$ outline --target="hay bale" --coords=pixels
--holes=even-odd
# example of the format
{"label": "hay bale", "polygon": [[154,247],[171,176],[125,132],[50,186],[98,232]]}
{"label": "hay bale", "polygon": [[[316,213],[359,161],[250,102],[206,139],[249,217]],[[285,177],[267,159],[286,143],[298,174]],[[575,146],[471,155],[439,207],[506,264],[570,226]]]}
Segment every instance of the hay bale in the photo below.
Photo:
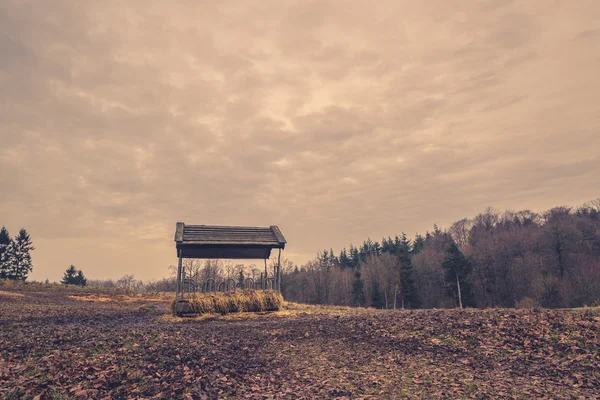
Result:
{"label": "hay bale", "polygon": [[280,293],[272,291],[240,290],[235,292],[223,293],[197,294],[185,302],[186,307],[178,306],[181,302],[174,302],[172,309],[175,315],[181,315],[185,313],[204,314],[222,314],[242,312],[253,312],[276,311],[280,309],[283,302],[283,298]]}

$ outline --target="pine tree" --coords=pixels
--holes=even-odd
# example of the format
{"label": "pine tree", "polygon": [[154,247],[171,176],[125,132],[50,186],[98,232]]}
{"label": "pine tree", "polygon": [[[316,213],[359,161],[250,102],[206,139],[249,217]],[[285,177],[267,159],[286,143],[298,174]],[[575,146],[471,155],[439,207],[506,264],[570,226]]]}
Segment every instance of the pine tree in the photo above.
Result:
{"label": "pine tree", "polygon": [[85,286],[87,285],[87,280],[84,276],[82,271],[80,270],[79,269],[75,278],[76,278],[76,285]]}
{"label": "pine tree", "polygon": [[61,281],[62,284],[67,284],[83,286],[87,286],[87,280],[81,270],[77,270],[74,265],[71,265],[65,272]]}
{"label": "pine tree", "polygon": [[346,248],[343,248],[340,253],[339,260],[340,266],[343,268],[351,268],[352,266],[352,261],[349,256],[347,251]]}
{"label": "pine tree", "polygon": [[425,239],[422,235],[418,234],[417,234],[413,243],[412,247],[412,251],[413,255],[416,255],[420,253],[423,249],[425,245]]}
{"label": "pine tree", "polygon": [[380,309],[385,307],[385,302],[384,297],[379,287],[379,285],[377,281],[373,280],[372,282],[371,299],[371,306],[375,308],[380,308]]}
{"label": "pine tree", "polygon": [[402,307],[417,308],[419,305],[419,300],[418,295],[413,277],[413,271],[411,249],[411,242],[403,232],[400,242],[400,249],[398,256],[400,263],[400,281],[401,285]]}
{"label": "pine tree", "polygon": [[387,253],[391,252],[391,245],[392,241],[391,238],[388,237],[387,239],[384,237],[381,242],[381,253]]}
{"label": "pine tree", "polygon": [[77,270],[74,265],[71,265],[65,272],[61,281],[62,284],[75,284],[76,280]]}
{"label": "pine tree", "polygon": [[8,268],[6,272],[6,278],[13,280],[20,280],[24,281],[33,268],[30,252],[34,250],[33,244],[29,235],[25,229],[21,229],[19,233],[8,247]]}
{"label": "pine tree", "polygon": [[361,262],[359,253],[358,249],[351,244],[350,245],[349,254],[351,262],[352,268],[357,268],[360,266],[360,262]]}
{"label": "pine tree", "polygon": [[371,253],[377,255],[381,255],[381,246],[378,242],[374,242],[372,245],[371,249]]}
{"label": "pine tree", "polygon": [[12,239],[9,234],[8,230],[3,226],[0,231],[0,279],[6,279],[9,268],[9,254],[10,256],[9,250],[11,247]]}
{"label": "pine tree", "polygon": [[352,301],[354,305],[359,307],[366,305],[366,299],[364,289],[364,283],[362,279],[361,280],[361,275],[360,271],[356,271],[354,280],[352,286]]}
{"label": "pine tree", "polygon": [[397,234],[394,239],[393,247],[392,250],[392,254],[396,254],[400,251],[401,245],[401,241],[399,236]]}
{"label": "pine tree", "polygon": [[442,267],[445,271],[445,280],[447,284],[447,293],[457,299],[459,307],[468,306],[475,307],[475,299],[473,289],[470,283],[469,276],[472,270],[472,266],[468,259],[467,260],[453,240],[446,252],[446,255],[442,263]]}

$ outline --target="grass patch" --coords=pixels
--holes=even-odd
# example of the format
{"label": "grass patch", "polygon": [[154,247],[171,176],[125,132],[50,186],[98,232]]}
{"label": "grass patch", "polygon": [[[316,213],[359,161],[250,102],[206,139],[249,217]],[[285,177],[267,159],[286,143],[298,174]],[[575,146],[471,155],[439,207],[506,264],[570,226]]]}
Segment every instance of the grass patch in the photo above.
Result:
{"label": "grass patch", "polygon": [[172,304],[172,311],[174,315],[191,314],[223,314],[245,312],[254,312],[279,311],[283,303],[283,298],[280,293],[272,291],[241,290],[236,292],[222,293],[198,294],[193,297],[187,302],[178,302],[174,301]]}

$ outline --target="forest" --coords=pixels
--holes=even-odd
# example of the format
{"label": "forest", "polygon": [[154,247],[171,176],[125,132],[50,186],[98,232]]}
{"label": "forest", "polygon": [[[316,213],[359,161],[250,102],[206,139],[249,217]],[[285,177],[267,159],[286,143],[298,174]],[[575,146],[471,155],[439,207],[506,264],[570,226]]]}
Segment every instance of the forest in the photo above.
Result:
{"label": "forest", "polygon": [[434,226],[432,231],[409,239],[404,233],[376,241],[367,238],[360,246],[350,245],[337,253],[331,249],[320,252],[317,257],[301,267],[293,267],[287,262],[281,288],[286,299],[305,303],[368,306],[379,308],[447,308],[459,306],[459,293],[465,307],[511,307],[528,308],[538,306],[552,308],[600,305],[600,198],[576,208],[558,207],[539,213],[527,210],[498,212],[490,208],[472,218],[460,219],[444,230]]}

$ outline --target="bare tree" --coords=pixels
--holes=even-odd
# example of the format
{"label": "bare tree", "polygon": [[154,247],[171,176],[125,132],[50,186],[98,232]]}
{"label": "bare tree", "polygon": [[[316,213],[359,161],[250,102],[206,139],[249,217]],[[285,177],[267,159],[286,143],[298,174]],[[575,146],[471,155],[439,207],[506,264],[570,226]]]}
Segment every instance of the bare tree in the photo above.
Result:
{"label": "bare tree", "polygon": [[463,218],[453,224],[448,230],[453,240],[463,254],[469,254],[469,236],[471,228],[473,225],[473,221],[467,218]]}

